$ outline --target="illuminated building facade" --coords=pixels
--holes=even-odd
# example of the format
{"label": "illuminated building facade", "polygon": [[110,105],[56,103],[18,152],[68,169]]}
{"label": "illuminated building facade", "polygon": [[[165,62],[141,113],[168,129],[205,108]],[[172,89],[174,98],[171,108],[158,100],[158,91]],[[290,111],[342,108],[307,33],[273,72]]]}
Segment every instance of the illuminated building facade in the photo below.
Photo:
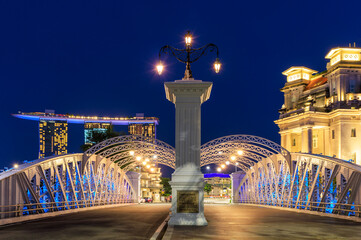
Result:
{"label": "illuminated building facade", "polygon": [[205,191],[205,197],[213,196],[214,197],[224,197],[226,198],[231,196],[231,180],[230,175],[226,174],[218,173],[211,173],[209,174],[204,174],[204,178],[205,182],[211,185],[212,185],[212,190],[209,194]]}
{"label": "illuminated building facade", "polygon": [[109,123],[102,123],[90,122],[86,122],[84,125],[84,143],[87,144],[94,144],[94,142],[92,142],[88,139],[91,139],[93,135],[94,132],[100,132],[105,133],[109,128],[110,130],[111,124]]}
{"label": "illuminated building facade", "polygon": [[139,169],[141,169],[141,197],[143,198],[147,197],[152,199],[154,203],[155,202],[160,202],[161,200],[160,196],[161,194],[161,190],[163,186],[164,185],[160,184],[161,178],[160,180],[161,174],[161,168],[158,167],[154,164],[149,164],[150,168],[143,166]]}
{"label": "illuminated building facade", "polygon": [[88,139],[95,132],[104,132],[112,126],[115,125],[122,125],[129,126],[129,134],[133,134],[147,136],[156,138],[156,127],[159,123],[159,119],[155,117],[144,117],[144,114],[137,114],[136,117],[111,117],[83,116],[68,114],[55,114],[54,110],[45,110],[45,112],[34,112],[28,113],[20,112],[17,114],[11,114],[15,117],[22,119],[38,121],[39,123],[39,135],[40,145],[39,158],[55,155],[58,155],[67,153],[68,139],[68,123],[80,124],[84,124],[84,140],[85,144],[92,144]]}
{"label": "illuminated building facade", "polygon": [[327,155],[350,161],[361,165],[361,48],[349,47],[347,48],[334,48],[326,55],[326,59],[329,59],[326,70],[320,73],[314,70],[304,67],[291,67],[282,73],[287,76],[287,81],[285,85],[281,90],[284,94],[284,103],[280,111],[280,118],[274,122],[280,127],[281,145],[291,152],[302,152]]}
{"label": "illuminated building facade", "polygon": [[128,130],[129,134],[134,135],[140,135],[148,137],[156,138],[156,125],[152,123],[148,124],[131,124],[128,126]]}
{"label": "illuminated building facade", "polygon": [[39,158],[42,158],[55,155],[67,154],[68,136],[68,125],[66,121],[55,121],[41,120],[40,118],[39,125]]}

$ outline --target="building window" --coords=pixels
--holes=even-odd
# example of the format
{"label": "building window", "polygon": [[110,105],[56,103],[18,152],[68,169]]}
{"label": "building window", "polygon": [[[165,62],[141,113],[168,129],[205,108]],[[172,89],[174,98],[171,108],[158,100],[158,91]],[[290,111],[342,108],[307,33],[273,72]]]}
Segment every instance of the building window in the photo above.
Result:
{"label": "building window", "polygon": [[296,139],[294,137],[292,141],[292,146],[296,146]]}
{"label": "building window", "polygon": [[355,93],[355,80],[350,80],[349,85],[349,92],[351,93]]}
{"label": "building window", "polygon": [[351,137],[356,137],[356,128],[352,128],[351,131]]}
{"label": "building window", "polygon": [[313,148],[317,148],[318,146],[318,135],[316,134],[317,135],[313,135],[313,142],[312,140],[313,144]]}
{"label": "building window", "polygon": [[332,132],[332,139],[335,139],[335,133],[333,129]]}

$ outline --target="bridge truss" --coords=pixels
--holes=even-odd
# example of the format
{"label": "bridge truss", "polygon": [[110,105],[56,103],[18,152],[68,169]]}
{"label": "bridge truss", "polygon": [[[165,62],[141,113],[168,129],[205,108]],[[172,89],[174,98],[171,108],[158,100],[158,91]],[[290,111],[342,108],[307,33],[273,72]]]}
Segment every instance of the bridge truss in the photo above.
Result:
{"label": "bridge truss", "polygon": [[[361,166],[335,158],[319,155],[300,153],[291,153],[291,167],[283,158],[278,155],[265,158],[247,170],[244,174],[240,174],[240,183],[235,180],[233,186],[235,190],[233,198],[233,202],[244,203],[259,204],[306,210],[360,217],[361,204]],[[236,174],[232,177],[236,179]]]}

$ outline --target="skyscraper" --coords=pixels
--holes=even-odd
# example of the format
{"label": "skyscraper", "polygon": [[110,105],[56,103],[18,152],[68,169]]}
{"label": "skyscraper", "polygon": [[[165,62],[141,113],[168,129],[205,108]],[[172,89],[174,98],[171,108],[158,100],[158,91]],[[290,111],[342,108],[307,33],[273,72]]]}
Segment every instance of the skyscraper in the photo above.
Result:
{"label": "skyscraper", "polygon": [[146,124],[129,124],[128,130],[129,134],[134,135],[140,135],[153,138],[156,138],[156,127],[154,123],[150,123]]}
{"label": "skyscraper", "polygon": [[68,123],[80,124],[84,124],[84,144],[92,144],[89,140],[94,132],[105,132],[110,128],[117,125],[128,126],[129,134],[146,136],[154,138],[156,137],[156,127],[159,123],[159,119],[155,117],[144,117],[144,114],[137,114],[136,117],[110,117],[88,116],[84,116],[69,114],[55,114],[55,110],[45,110],[45,112],[33,112],[27,113],[21,112],[12,115],[18,118],[37,121],[39,122],[39,158],[55,155],[66,154],[68,145]]}
{"label": "skyscraper", "polygon": [[84,143],[87,144],[92,144],[94,143],[89,140],[90,139],[92,138],[94,132],[100,132],[105,133],[109,128],[110,130],[111,124],[109,123],[102,123],[90,122],[86,122],[84,125]]}
{"label": "skyscraper", "polygon": [[55,155],[67,154],[68,136],[68,125],[66,121],[55,120],[48,120],[40,119],[39,122],[39,158],[42,158],[50,156]]}

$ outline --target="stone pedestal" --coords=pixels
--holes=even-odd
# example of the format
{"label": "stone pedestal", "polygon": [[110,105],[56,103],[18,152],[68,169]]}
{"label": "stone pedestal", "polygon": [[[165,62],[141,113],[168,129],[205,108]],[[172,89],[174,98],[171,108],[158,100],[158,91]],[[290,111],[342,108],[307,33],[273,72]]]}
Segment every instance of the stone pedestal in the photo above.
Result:
{"label": "stone pedestal", "polygon": [[175,171],[172,175],[172,180],[170,183],[172,187],[172,198],[171,217],[168,223],[170,225],[188,225],[203,226],[208,224],[204,216],[204,179],[200,169],[201,123],[201,104],[209,99],[212,86],[212,82],[205,82],[198,80],[189,79],[165,83],[166,98],[175,104],[176,112],[176,167]]}

